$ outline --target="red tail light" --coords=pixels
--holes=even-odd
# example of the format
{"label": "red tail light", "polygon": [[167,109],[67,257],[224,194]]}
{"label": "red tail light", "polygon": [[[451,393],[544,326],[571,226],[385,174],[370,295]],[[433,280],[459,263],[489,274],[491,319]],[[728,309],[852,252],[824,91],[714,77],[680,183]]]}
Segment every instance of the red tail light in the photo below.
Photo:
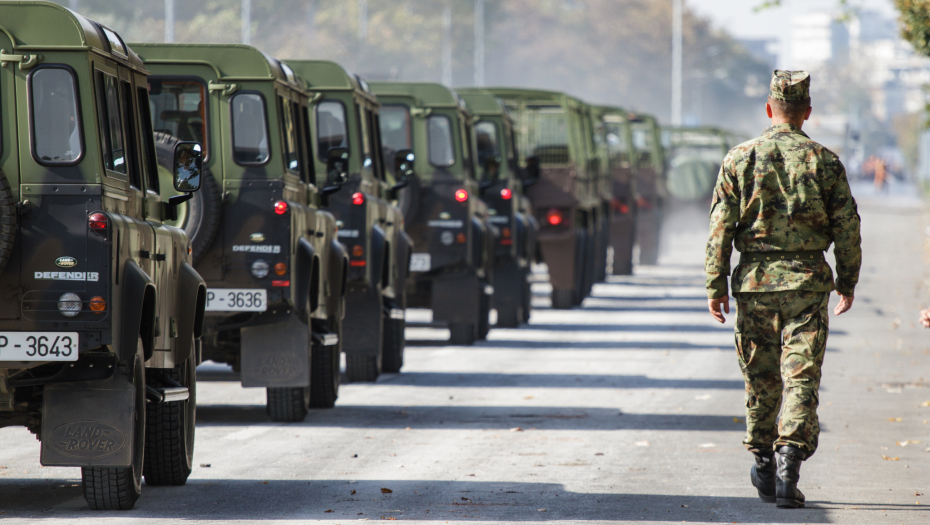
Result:
{"label": "red tail light", "polygon": [[621,204],[619,208],[619,211],[623,214],[625,214],[629,212],[629,206],[625,204]]}
{"label": "red tail light", "polygon": [[361,205],[365,203],[365,198],[364,194],[360,192],[356,192],[351,196],[352,202],[355,205]]}
{"label": "red tail light", "polygon": [[512,197],[512,192],[509,188],[505,188],[501,190],[501,195],[502,199],[506,200],[510,200]]}
{"label": "red tail light", "polygon": [[88,218],[88,225],[90,229],[95,230],[103,230],[107,229],[108,225],[108,220],[106,215],[102,213],[92,213]]}
{"label": "red tail light", "polygon": [[274,203],[274,210],[276,214],[281,215],[285,214],[288,210],[288,206],[286,202],[282,201],[278,201]]}
{"label": "red tail light", "polygon": [[564,221],[564,217],[562,211],[555,208],[553,208],[548,211],[547,216],[547,220],[550,225],[556,226],[561,225]]}
{"label": "red tail light", "polygon": [[652,209],[652,203],[648,200],[640,196],[637,200],[637,206],[639,209],[648,211],[648,210]]}
{"label": "red tail light", "polygon": [[455,199],[459,202],[465,202],[468,198],[468,192],[464,189],[459,189],[454,193]]}

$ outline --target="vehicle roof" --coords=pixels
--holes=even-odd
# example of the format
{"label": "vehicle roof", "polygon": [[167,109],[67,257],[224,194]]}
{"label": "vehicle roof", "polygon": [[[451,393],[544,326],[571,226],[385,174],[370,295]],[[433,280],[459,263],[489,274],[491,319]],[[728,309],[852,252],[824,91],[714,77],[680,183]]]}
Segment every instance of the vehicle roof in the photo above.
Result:
{"label": "vehicle roof", "polygon": [[724,130],[716,127],[707,126],[689,127],[662,126],[662,130],[672,133],[685,132],[715,134],[726,135],[731,134]]}
{"label": "vehicle roof", "polygon": [[136,49],[143,62],[154,64],[172,64],[195,63],[208,65],[215,70],[218,80],[231,81],[279,81],[303,91],[306,87],[287,66],[277,59],[269,56],[251,46],[240,44],[200,44],[134,43],[130,45]]}
{"label": "vehicle roof", "polygon": [[474,115],[484,115],[507,116],[507,111],[500,99],[492,94],[478,89],[467,88],[458,92],[466,104],[468,111]]}
{"label": "vehicle roof", "polygon": [[419,82],[371,82],[370,87],[376,96],[408,96],[417,99],[418,106],[425,107],[446,107],[461,108],[459,95],[452,89],[439,83]]}
{"label": "vehicle roof", "polygon": [[57,51],[96,51],[140,69],[144,69],[142,61],[124,41],[128,57],[125,59],[112,53],[107,38],[98,28],[100,24],[52,2],[38,1],[2,1],[0,5],[0,30],[7,34],[13,43],[13,51],[35,51],[53,48]]}
{"label": "vehicle roof", "polygon": [[564,92],[544,90],[520,88],[496,87],[483,88],[484,90],[500,97],[509,98],[516,98],[532,102],[554,102],[563,105],[580,105],[584,104],[581,100]]}

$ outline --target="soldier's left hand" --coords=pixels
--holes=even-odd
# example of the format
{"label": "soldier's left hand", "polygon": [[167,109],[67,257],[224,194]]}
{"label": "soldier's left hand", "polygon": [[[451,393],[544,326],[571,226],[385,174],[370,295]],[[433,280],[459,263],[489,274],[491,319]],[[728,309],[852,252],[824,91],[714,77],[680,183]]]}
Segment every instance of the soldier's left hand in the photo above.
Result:
{"label": "soldier's left hand", "polygon": [[920,321],[922,325],[926,328],[930,328],[930,308],[921,310],[920,315]]}
{"label": "soldier's left hand", "polygon": [[708,299],[708,308],[712,316],[720,323],[725,323],[725,319],[721,311],[721,305],[725,313],[729,314],[729,296],[725,296],[714,299]]}
{"label": "soldier's left hand", "polygon": [[846,296],[839,293],[838,294],[840,297],[840,301],[836,306],[834,311],[835,315],[840,315],[844,313],[849,310],[852,306],[855,297],[850,296]]}

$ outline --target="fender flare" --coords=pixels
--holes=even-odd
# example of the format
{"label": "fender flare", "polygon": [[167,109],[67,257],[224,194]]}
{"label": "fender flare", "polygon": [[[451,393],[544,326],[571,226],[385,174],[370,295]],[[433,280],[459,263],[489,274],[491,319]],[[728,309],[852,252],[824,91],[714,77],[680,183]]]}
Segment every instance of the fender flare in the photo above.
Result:
{"label": "fender flare", "polygon": [[193,340],[201,337],[203,330],[203,325],[206,297],[206,283],[197,271],[188,263],[184,261],[179,269],[177,304],[178,319],[177,323],[178,333],[175,349],[175,363],[185,362],[190,357],[193,351]]}
{"label": "fender flare", "polygon": [[371,263],[369,273],[372,287],[379,290],[384,284],[383,279],[386,251],[386,241],[384,229],[377,225],[373,225],[371,235]]}
{"label": "fender flare", "polygon": [[156,312],[156,288],[153,281],[138,265],[134,260],[130,259],[126,261],[122,277],[121,317],[118,353],[122,362],[131,363],[136,356],[138,339],[141,335],[142,339],[145,361],[151,358],[154,352],[154,343]]}
{"label": "fender flare", "polygon": [[311,282],[313,278],[313,265],[315,257],[315,250],[309,241],[305,238],[299,238],[295,257],[296,259],[294,278],[295,283],[293,288],[295,308],[301,318],[306,320],[309,325],[310,314],[315,310],[316,305],[310,299]]}
{"label": "fender flare", "polygon": [[405,290],[406,282],[409,272],[411,254],[414,246],[412,238],[408,235],[406,231],[402,230],[398,234],[397,247],[395,250],[395,256],[397,260],[398,270],[398,279],[396,292],[401,293]]}
{"label": "fender flare", "polygon": [[485,262],[483,255],[485,251],[486,233],[486,228],[477,217],[472,217],[470,223],[472,231],[471,262],[472,267],[476,269],[484,266]]}
{"label": "fender flare", "polygon": [[331,243],[328,278],[330,283],[330,295],[328,299],[329,307],[329,313],[337,315],[339,319],[342,319],[344,312],[344,298],[347,292],[348,264],[348,255],[343,245],[338,241],[334,239]]}

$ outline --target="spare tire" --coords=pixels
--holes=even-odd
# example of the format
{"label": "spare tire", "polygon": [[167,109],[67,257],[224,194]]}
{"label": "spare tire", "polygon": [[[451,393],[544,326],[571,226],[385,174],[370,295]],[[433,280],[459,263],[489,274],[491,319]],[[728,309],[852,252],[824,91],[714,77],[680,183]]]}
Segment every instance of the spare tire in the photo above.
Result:
{"label": "spare tire", "polygon": [[[192,255],[192,262],[196,265],[215,239],[220,224],[221,204],[220,193],[216,182],[209,168],[205,168],[203,173],[201,186],[200,190],[194,193],[192,198],[181,206],[186,208],[186,213],[181,214],[177,226],[186,232],[191,241]],[[166,133],[156,132],[154,136],[158,164],[172,173],[174,160],[174,149],[179,139]]]}
{"label": "spare tire", "polygon": [[4,173],[0,169],[0,272],[3,271],[11,256],[17,229],[17,216],[16,203],[14,199],[10,184]]}

